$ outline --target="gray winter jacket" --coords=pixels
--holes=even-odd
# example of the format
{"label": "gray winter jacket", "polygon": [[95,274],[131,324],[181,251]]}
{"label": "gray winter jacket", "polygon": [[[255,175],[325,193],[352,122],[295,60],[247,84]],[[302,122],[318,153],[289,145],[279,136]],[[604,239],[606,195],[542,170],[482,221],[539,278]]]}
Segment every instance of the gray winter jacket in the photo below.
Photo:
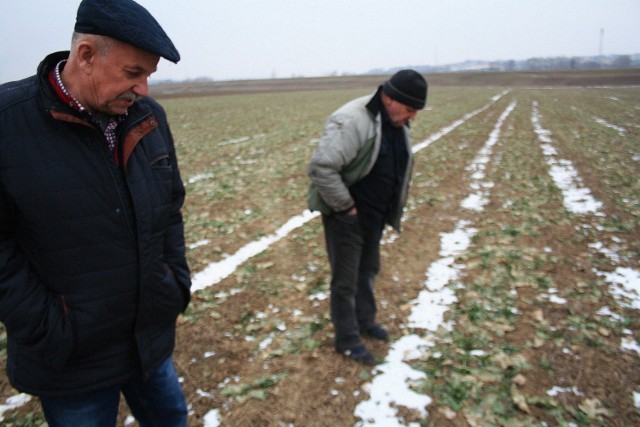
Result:
{"label": "gray winter jacket", "polygon": [[[371,171],[379,153],[381,141],[381,114],[372,107],[374,99],[379,96],[380,88],[375,94],[355,99],[342,106],[329,117],[325,125],[323,134],[316,150],[312,156],[308,170],[311,183],[308,195],[308,206],[311,211],[317,210],[326,215],[347,210],[356,204],[349,191],[350,187],[362,179]],[[412,174],[414,160],[411,148],[411,138],[409,128],[404,126],[406,147],[409,154],[408,166],[401,187],[401,191],[385,221],[399,232],[402,212],[407,200],[409,186]]]}

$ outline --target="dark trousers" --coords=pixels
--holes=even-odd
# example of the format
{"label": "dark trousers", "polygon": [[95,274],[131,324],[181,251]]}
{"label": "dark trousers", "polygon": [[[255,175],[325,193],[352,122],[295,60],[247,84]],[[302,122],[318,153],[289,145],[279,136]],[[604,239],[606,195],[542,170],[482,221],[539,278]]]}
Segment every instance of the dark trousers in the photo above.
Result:
{"label": "dark trousers", "polygon": [[380,269],[380,257],[379,253],[380,241],[384,225],[384,218],[377,213],[360,212],[355,217],[342,214],[323,215],[323,223],[328,256],[332,272],[331,287],[331,317],[335,330],[335,346],[338,351],[343,351],[361,344],[360,332],[374,325],[377,308],[374,295],[374,281]]}

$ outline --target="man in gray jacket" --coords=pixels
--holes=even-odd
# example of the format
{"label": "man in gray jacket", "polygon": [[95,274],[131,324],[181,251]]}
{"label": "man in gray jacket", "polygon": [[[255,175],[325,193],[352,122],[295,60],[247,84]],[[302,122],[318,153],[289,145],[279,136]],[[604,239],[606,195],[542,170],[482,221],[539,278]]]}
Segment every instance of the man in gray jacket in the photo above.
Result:
{"label": "man in gray jacket", "polygon": [[413,167],[409,122],[425,106],[428,86],[424,78],[414,70],[401,70],[382,84],[374,95],[352,100],[333,113],[326,122],[321,140],[311,159],[308,172],[311,182],[308,198],[309,209],[321,211],[329,261],[332,270],[331,289],[331,315],[336,334],[334,344],[337,351],[358,362],[369,365],[375,364],[375,358],[362,343],[361,334],[384,341],[388,340],[388,332],[375,322],[376,308],[374,293],[375,278],[380,268],[379,247],[384,225],[388,224],[399,231],[401,216],[406,200]]}

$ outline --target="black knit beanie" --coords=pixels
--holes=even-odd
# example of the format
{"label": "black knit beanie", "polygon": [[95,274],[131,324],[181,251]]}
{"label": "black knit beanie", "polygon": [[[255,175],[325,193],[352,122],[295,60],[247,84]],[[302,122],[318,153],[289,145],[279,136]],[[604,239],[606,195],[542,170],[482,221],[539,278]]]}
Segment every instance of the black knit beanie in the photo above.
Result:
{"label": "black knit beanie", "polygon": [[401,70],[396,73],[388,80],[383,83],[383,91],[391,98],[401,103],[418,110],[424,108],[426,102],[428,87],[426,80],[420,74],[413,70]]}

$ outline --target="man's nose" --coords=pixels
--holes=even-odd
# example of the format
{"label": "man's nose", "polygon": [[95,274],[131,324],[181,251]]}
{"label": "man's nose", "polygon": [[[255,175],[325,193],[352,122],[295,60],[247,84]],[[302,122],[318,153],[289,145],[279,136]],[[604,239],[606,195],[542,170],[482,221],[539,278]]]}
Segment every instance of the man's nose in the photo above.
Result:
{"label": "man's nose", "polygon": [[148,85],[148,80],[145,76],[145,78],[135,84],[132,90],[136,95],[141,96],[148,96],[149,92]]}

